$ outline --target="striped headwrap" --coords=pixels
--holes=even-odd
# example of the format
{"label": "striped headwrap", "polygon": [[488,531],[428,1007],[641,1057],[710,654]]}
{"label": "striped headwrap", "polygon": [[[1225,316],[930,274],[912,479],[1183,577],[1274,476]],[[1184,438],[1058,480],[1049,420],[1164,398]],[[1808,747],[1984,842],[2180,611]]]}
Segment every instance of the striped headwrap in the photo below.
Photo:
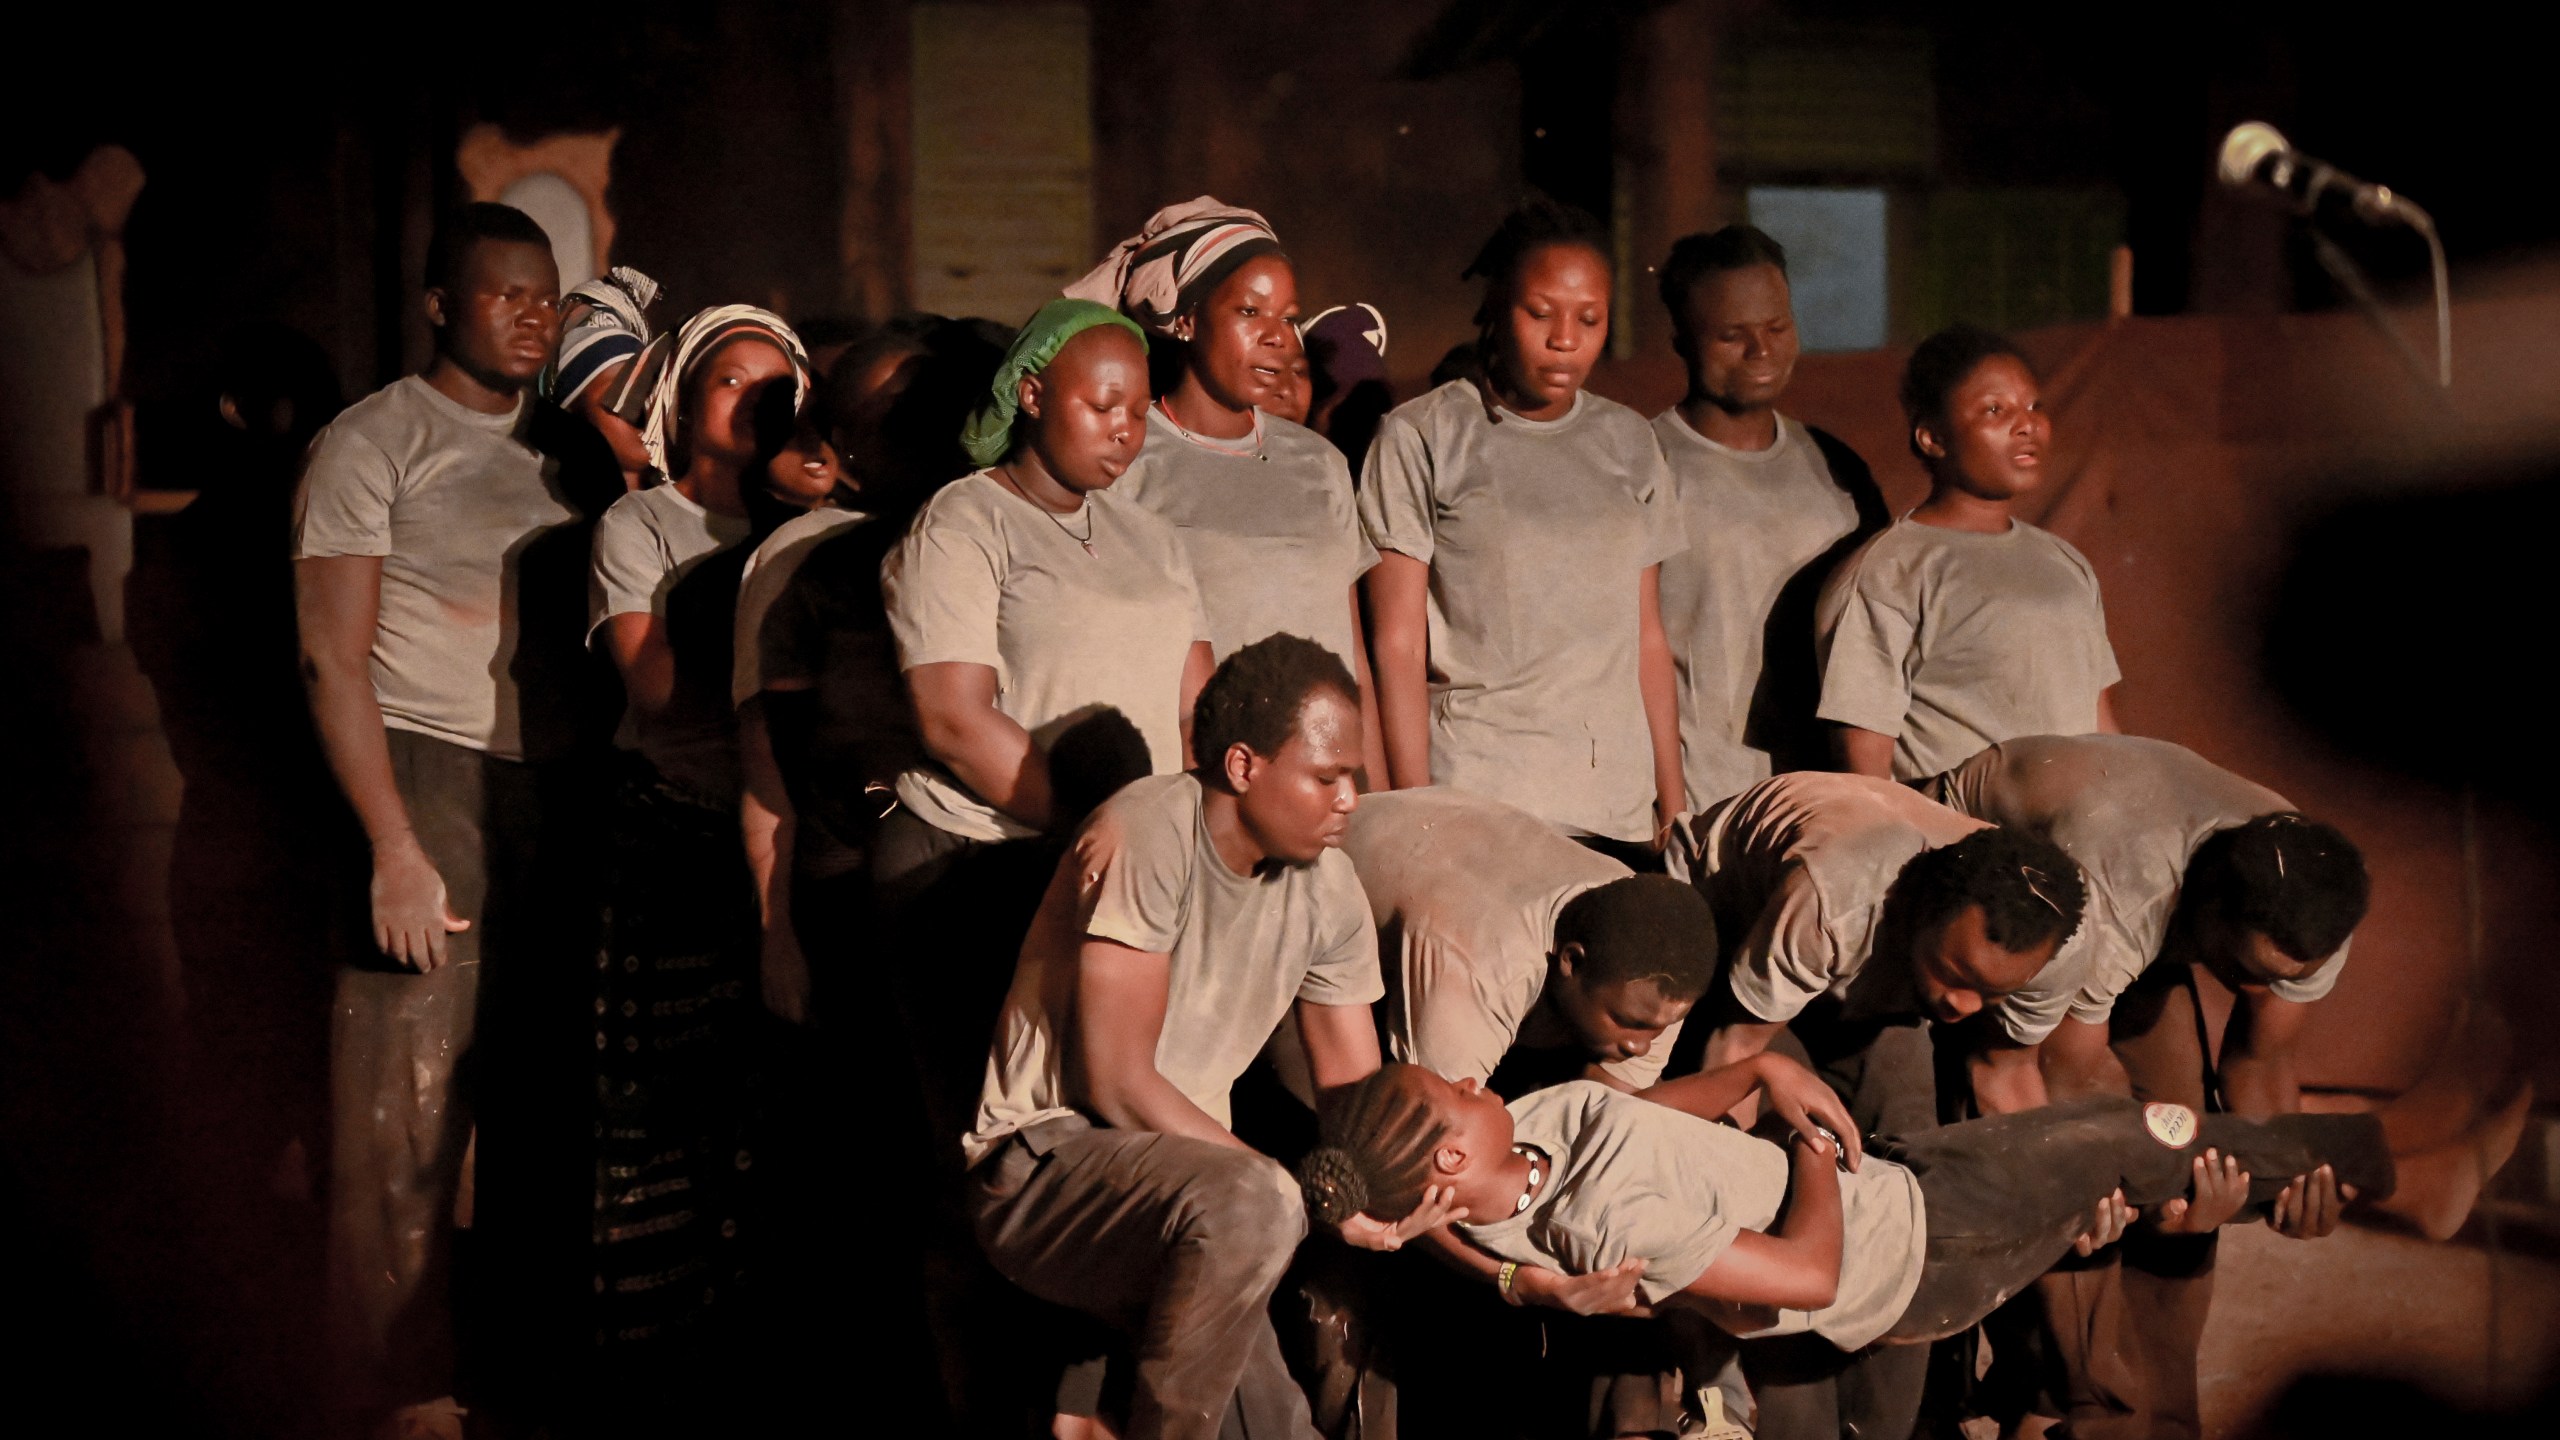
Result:
{"label": "striped headwrap", "polygon": [[1116,307],[1150,332],[1169,333],[1173,320],[1251,257],[1282,254],[1277,237],[1260,214],[1204,196],[1157,211],[1138,234],[1121,242],[1091,272],[1065,289],[1064,296]]}
{"label": "striped headwrap", "polygon": [[583,304],[586,308],[565,326],[545,392],[559,405],[568,406],[604,369],[640,353],[652,336],[644,313],[662,288],[650,277],[630,267],[614,267],[608,274],[574,286],[562,300],[562,309]]}
{"label": "striped headwrap", "polygon": [[667,456],[677,442],[681,395],[691,372],[723,343],[742,332],[757,332],[776,342],[788,357],[793,371],[795,413],[806,403],[810,388],[809,364],[803,344],[788,323],[770,311],[750,305],[726,305],[707,308],[687,320],[672,336],[660,336],[617,389],[616,400],[646,393],[646,423],[636,421],[654,470],[663,478],[671,475]]}

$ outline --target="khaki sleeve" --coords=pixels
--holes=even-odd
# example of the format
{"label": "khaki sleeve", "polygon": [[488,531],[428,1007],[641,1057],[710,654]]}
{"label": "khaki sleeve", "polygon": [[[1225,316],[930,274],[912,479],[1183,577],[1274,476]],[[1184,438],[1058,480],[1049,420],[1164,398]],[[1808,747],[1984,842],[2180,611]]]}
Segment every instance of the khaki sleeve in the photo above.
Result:
{"label": "khaki sleeve", "polygon": [[664,550],[639,504],[637,494],[617,501],[597,523],[592,542],[590,574],[590,635],[607,620],[619,614],[663,615],[664,599],[671,573]]}
{"label": "khaki sleeve", "polygon": [[1384,997],[1377,933],[1369,905],[1349,862],[1339,851],[1326,854],[1319,862],[1326,873],[1319,875],[1331,929],[1301,984],[1297,999],[1328,1005],[1373,1004]]}
{"label": "khaki sleeve", "polygon": [[323,430],[314,444],[295,495],[291,555],[296,559],[354,556],[381,557],[392,553],[391,511],[397,495],[399,477],[388,455],[374,441],[352,430],[333,426]]}
{"label": "khaki sleeve", "polygon": [[1162,823],[1125,823],[1131,817],[1106,811],[1097,815],[1072,846],[1068,860],[1078,867],[1078,893],[1085,934],[1147,953],[1171,954],[1187,922],[1193,844],[1183,827]]}
{"label": "khaki sleeve", "polygon": [[1839,960],[1809,879],[1799,871],[1788,874],[1737,951],[1728,973],[1732,994],[1748,1013],[1765,1022],[1789,1022],[1815,999],[1827,992],[1838,977]]}
{"label": "khaki sleeve", "polygon": [[1827,584],[1818,607],[1816,638],[1821,667],[1821,693],[1817,718],[1896,737],[1901,734],[1911,701],[1911,676],[1918,662],[1917,636],[1920,619],[1916,597],[1892,593],[1862,556],[1851,559]]}
{"label": "khaki sleeve", "polygon": [[1686,552],[1690,545],[1676,479],[1660,449],[1657,436],[1649,425],[1645,427],[1637,498],[1644,509],[1645,543],[1640,564],[1650,567]]}
{"label": "khaki sleeve", "polygon": [[1433,459],[1423,436],[1410,420],[1392,413],[1383,422],[1369,452],[1358,497],[1358,514],[1365,536],[1374,550],[1400,553],[1429,564],[1435,549],[1436,499],[1433,488]]}
{"label": "khaki sleeve", "polygon": [[981,664],[1001,670],[998,625],[1005,565],[1000,539],[991,533],[992,520],[960,509],[929,510],[882,564],[882,593],[903,672],[930,663],[956,662]]}

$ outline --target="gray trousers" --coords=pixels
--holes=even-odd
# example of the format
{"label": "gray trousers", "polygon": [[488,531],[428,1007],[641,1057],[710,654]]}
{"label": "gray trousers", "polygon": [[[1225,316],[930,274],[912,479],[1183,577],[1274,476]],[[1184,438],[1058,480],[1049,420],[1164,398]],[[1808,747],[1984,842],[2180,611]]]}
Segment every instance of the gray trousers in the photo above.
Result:
{"label": "gray trousers", "polygon": [[979,1243],[998,1272],[1037,1297],[1091,1314],[1130,1337],[1135,1362],[1126,1440],[1203,1440],[1240,1434],[1252,1440],[1312,1440],[1307,1402],[1286,1370],[1267,1305],[1305,1232],[1304,1204],[1295,1181],[1276,1162],[1252,1152],[1190,1138],[1095,1127],[1078,1117],[1046,1122],[1009,1139],[970,1173],[967,1200]]}
{"label": "gray trousers", "polygon": [[331,1031],[332,1169],[328,1240],[329,1330],[349,1406],[367,1412],[435,1398],[454,1390],[455,1341],[451,1289],[454,1212],[473,1115],[463,1082],[479,1026],[484,953],[506,948],[505,919],[492,925],[492,875],[527,861],[534,827],[533,781],[527,767],[395,728],[387,732],[392,769],[416,836],[446,885],[450,909],[473,927],[448,937],[448,962],[431,973],[412,973],[377,955],[351,957],[338,971]]}

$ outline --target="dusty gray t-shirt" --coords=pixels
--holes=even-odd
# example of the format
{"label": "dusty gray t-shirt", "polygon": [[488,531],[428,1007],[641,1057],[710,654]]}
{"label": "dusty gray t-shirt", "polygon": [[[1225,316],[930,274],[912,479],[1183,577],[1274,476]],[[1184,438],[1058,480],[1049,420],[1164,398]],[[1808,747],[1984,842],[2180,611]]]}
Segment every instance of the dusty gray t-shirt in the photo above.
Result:
{"label": "dusty gray t-shirt", "polygon": [[1349,467],[1332,443],[1303,426],[1255,410],[1256,432],[1232,441],[1190,438],[1157,407],[1149,408],[1147,444],[1109,493],[1156,513],[1174,526],[1197,579],[1218,659],[1279,631],[1317,640],[1352,666],[1351,588],[1378,558],[1359,528]]}
{"label": "dusty gray t-shirt", "polygon": [[974,1132],[962,1141],[967,1163],[975,1165],[1007,1134],[1074,1112],[1074,1085],[1068,1080],[1078,953],[1088,936],[1169,957],[1168,993],[1155,1058],[1156,1071],[1220,1124],[1229,1124],[1229,1090],[1298,1000],[1330,1005],[1366,1005],[1381,996],[1375,935],[1360,885],[1345,855],[1329,849],[1309,866],[1266,865],[1250,875],[1235,874],[1216,853],[1204,817],[1200,782],[1185,772],[1132,782],[1095,812],[1058,867],[1025,940],[994,1038]]}
{"label": "dusty gray t-shirt", "polygon": [[[1925,791],[1958,812],[2050,840],[2080,864],[2089,892],[2084,920],[2053,963],[2030,986],[1997,1002],[1995,1009],[2008,1036],[2020,1045],[2041,1042],[2066,1015],[2093,1025],[2109,1019],[2115,999],[2159,956],[2177,906],[2187,863],[2210,835],[2260,816],[2294,809],[2286,799],[2170,742],[2130,736],[2028,737],[2002,742],[1924,786]],[[2337,983],[2351,940],[2308,976],[2270,986],[2277,998],[2305,1003],[2325,997]]]}
{"label": "dusty gray t-shirt", "polygon": [[610,617],[643,613],[659,620],[675,657],[676,679],[670,704],[654,718],[628,708],[616,744],[645,754],[665,782],[708,804],[734,803],[739,787],[734,707],[727,699],[736,598],[735,569],[715,573],[702,568],[712,557],[745,539],[751,527],[747,517],[718,515],[666,483],[618,499],[598,522],[593,541],[590,594],[590,644]]}
{"label": "dusty gray t-shirt", "polygon": [[1402,405],[1385,417],[1367,460],[1358,509],[1370,543],[1430,565],[1428,601],[1432,782],[1503,800],[1569,831],[1638,842],[1651,837],[1656,793],[1652,747],[1638,678],[1642,572],[1686,547],[1667,469],[1650,426],[1631,409],[1585,392],[1560,419],[1536,423],[1510,414],[1491,424],[1475,387],[1459,380]]}
{"label": "dusty gray t-shirt", "polygon": [[[1775,443],[1763,451],[1737,450],[1705,438],[1674,407],[1652,421],[1672,474],[1688,548],[1663,562],[1661,589],[1662,618],[1678,670],[1686,809],[1697,813],[1773,773],[1767,741],[1753,730],[1755,700],[1762,691],[1766,630],[1783,589],[1808,565],[1858,528],[1857,504],[1833,477],[1818,444],[1799,422],[1780,415]],[[1809,644],[1799,633],[1780,643]]]}
{"label": "dusty gray t-shirt", "polygon": [[[1077,515],[1055,516],[1013,492],[990,472],[980,471],[938,491],[882,566],[882,585],[902,671],[935,662],[967,662],[996,669],[998,709],[1022,725],[1043,753],[1070,727],[1114,709],[1142,736],[1157,775],[1182,767],[1180,689],[1191,645],[1211,638],[1192,572],[1171,524],[1106,492],[1089,497]],[[909,769],[897,782],[898,798],[921,818],[951,834],[989,842],[1036,833],[975,795],[937,764]]]}
{"label": "dusty gray t-shirt", "polygon": [[1715,914],[1734,998],[1762,1021],[1790,1021],[1815,999],[1828,995],[1856,1018],[1902,1017],[1919,1013],[1908,954],[1875,955],[1885,897],[1904,866],[1924,850],[1943,847],[1984,826],[1984,822],[1959,815],[1907,787],[1875,777],[1824,772],[1792,772],[1761,782],[1687,824],[1680,839],[1698,887]]}
{"label": "dusty gray t-shirt", "polygon": [[2097,729],[2099,696],[2119,679],[2095,572],[2080,552],[2052,533],[2018,521],[2004,534],[1989,535],[1924,525],[1905,518],[1860,547],[1827,583],[1818,608],[1817,637],[1824,672],[1819,717],[1896,737],[1894,778],[1912,780],[1942,773],[1994,743],[2026,734],[2089,734]]}
{"label": "dusty gray t-shirt", "polygon": [[[1509,1104],[1517,1142],[1542,1149],[1556,1165],[1527,1212],[1493,1224],[1461,1223],[1469,1240],[1501,1258],[1581,1275],[1635,1258],[1646,1263],[1637,1291],[1654,1305],[1685,1289],[1730,1248],[1740,1231],[1766,1232],[1778,1222],[1790,1181],[1790,1159],[1778,1144],[1588,1081],[1576,1081],[1539,1091]],[[1888,1332],[1913,1299],[1926,1258],[1926,1215],[1921,1188],[1909,1169],[1869,1154],[1856,1172],[1840,1172],[1843,1236],[1841,1271],[1833,1305],[1814,1311],[1779,1310],[1777,1322],[1753,1337],[1813,1332],[1846,1351],[1861,1348]]]}
{"label": "dusty gray t-shirt", "polygon": [[297,492],[292,555],[297,559],[349,556],[382,557],[380,607],[369,669],[385,724],[511,760],[526,758],[516,674],[520,640],[514,567],[533,538],[577,518],[551,486],[551,464],[525,442],[528,406],[504,415],[481,414],[444,397],[422,378],[411,375],[352,405],[316,437]]}
{"label": "dusty gray t-shirt", "polygon": [[786,593],[802,566],[824,538],[844,527],[871,520],[867,513],[828,506],[796,516],[775,529],[755,550],[742,573],[734,627],[730,703],[740,705],[765,688],[767,675],[797,689],[816,683],[816,670],[800,658],[769,647],[786,638],[778,633],[769,639],[765,625],[776,601]]}
{"label": "dusty gray t-shirt", "polygon": [[[1533,816],[1495,800],[1437,786],[1363,796],[1344,842],[1377,922],[1387,989],[1385,1016],[1390,1058],[1416,1063],[1448,1079],[1488,1079],[1516,1044],[1545,1050],[1575,1043],[1563,1021],[1542,1005],[1557,916],[1573,897],[1631,874],[1625,866],[1584,847]],[[1680,1028],[1675,1023],[1643,1057],[1609,1062],[1605,1071],[1639,1090],[1657,1081]]]}

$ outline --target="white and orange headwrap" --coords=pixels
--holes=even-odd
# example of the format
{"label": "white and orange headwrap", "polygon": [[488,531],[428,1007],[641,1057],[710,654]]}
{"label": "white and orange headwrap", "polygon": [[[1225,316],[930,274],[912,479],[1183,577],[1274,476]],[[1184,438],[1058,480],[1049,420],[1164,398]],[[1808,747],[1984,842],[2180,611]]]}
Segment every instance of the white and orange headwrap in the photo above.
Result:
{"label": "white and orange headwrap", "polygon": [[1282,252],[1277,237],[1260,214],[1204,196],[1157,211],[1138,234],[1119,243],[1093,270],[1061,292],[1067,297],[1113,306],[1151,332],[1168,333],[1175,318],[1247,259]]}

